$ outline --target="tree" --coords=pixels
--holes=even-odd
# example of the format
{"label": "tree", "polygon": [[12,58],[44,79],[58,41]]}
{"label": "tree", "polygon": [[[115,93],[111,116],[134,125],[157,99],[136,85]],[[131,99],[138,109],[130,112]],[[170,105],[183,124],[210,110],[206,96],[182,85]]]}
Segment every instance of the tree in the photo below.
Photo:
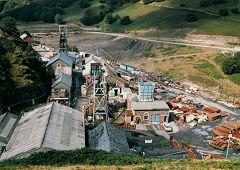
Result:
{"label": "tree", "polygon": [[79,6],[82,8],[88,8],[91,4],[87,1],[89,0],[80,0],[79,2]]}
{"label": "tree", "polygon": [[108,24],[113,24],[116,20],[115,16],[114,18],[112,14],[113,13],[108,13],[106,16],[106,21],[104,21]]}
{"label": "tree", "polygon": [[61,24],[62,22],[62,17],[59,13],[55,15],[55,23]]}
{"label": "tree", "polygon": [[231,12],[235,14],[239,14],[239,9],[238,8],[234,8],[230,10],[232,11]]}
{"label": "tree", "polygon": [[132,22],[129,16],[124,16],[121,20],[121,24],[123,25],[127,25],[131,23],[132,23]]}
{"label": "tree", "polygon": [[224,8],[219,10],[219,14],[222,16],[228,16],[229,14],[229,12],[227,8]]}
{"label": "tree", "polygon": [[17,28],[17,23],[15,19],[11,17],[7,17],[3,19],[2,20],[0,26],[6,31],[11,34],[18,35],[19,35],[19,32]]}
{"label": "tree", "polygon": [[206,7],[210,5],[210,2],[207,0],[201,0],[200,3],[201,8],[202,7]]}
{"label": "tree", "polygon": [[198,20],[197,16],[194,14],[187,14],[186,21],[189,22],[194,22]]}
{"label": "tree", "polygon": [[75,46],[69,46],[69,51],[74,52],[79,52],[78,48],[74,45]]}

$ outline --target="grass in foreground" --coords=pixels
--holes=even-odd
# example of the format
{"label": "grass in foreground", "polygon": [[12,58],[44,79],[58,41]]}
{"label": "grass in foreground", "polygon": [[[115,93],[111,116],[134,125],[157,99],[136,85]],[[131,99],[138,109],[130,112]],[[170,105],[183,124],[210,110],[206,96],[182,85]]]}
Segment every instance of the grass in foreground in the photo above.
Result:
{"label": "grass in foreground", "polygon": [[178,160],[170,159],[144,159],[135,155],[129,154],[120,154],[87,148],[84,148],[79,150],[63,151],[53,151],[34,153],[30,157],[18,160],[13,160],[5,161],[0,163],[0,168],[5,170],[9,169],[13,170],[14,169],[87,169],[122,170],[127,170],[131,169],[138,170],[146,170],[169,169],[240,169],[240,162],[238,159],[212,160],[202,160],[182,159]]}

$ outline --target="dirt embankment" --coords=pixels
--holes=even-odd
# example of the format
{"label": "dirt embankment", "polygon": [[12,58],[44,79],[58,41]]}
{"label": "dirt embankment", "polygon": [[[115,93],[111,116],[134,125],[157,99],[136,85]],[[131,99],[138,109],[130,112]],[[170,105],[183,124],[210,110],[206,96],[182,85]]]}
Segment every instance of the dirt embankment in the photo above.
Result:
{"label": "dirt embankment", "polygon": [[209,41],[213,42],[220,43],[224,44],[228,42],[239,43],[240,43],[240,39],[239,37],[231,36],[214,35],[209,35],[199,34],[187,34],[186,39],[186,40],[201,41]]}

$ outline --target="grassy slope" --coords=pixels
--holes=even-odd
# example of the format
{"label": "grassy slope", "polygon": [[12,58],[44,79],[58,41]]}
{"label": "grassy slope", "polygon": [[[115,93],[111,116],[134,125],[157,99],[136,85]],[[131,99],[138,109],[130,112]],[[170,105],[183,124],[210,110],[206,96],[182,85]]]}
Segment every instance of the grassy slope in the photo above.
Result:
{"label": "grassy slope", "polygon": [[169,169],[173,170],[180,169],[186,169],[190,170],[203,169],[209,169],[213,170],[218,169],[239,169],[240,165],[239,160],[235,159],[231,160],[227,159],[223,160],[197,160],[183,159],[181,160],[161,160],[160,159],[158,163],[150,164],[146,164],[130,165],[126,166],[106,165],[76,165],[69,165],[58,167],[60,166],[41,166],[13,167],[8,167],[4,168],[5,170],[10,169],[16,169],[21,170],[30,169],[34,170],[43,169],[53,170],[51,169],[66,170],[78,169],[97,170],[103,169],[106,170],[150,170]]}
{"label": "grassy slope", "polygon": [[[220,92],[219,87],[221,83],[221,79],[227,79],[232,81],[228,81],[227,94],[233,96],[239,96],[240,92],[239,85],[240,85],[239,78],[239,74],[237,74],[230,76],[225,75],[221,70],[221,66],[217,63],[216,58],[220,55],[214,52],[209,54],[203,54],[194,56],[174,58],[169,59],[153,58],[147,60],[145,59],[140,60],[136,65],[136,62],[129,63],[150,71],[154,71],[168,76],[180,80],[184,80],[192,82],[206,88],[216,91]],[[223,58],[228,56],[222,56]]]}
{"label": "grassy slope", "polygon": [[[101,27],[112,30],[122,32],[126,30],[128,31],[133,30],[140,30],[145,29],[156,28],[167,31],[163,34],[170,33],[176,30],[180,34],[190,30],[194,31],[198,34],[214,34],[234,36],[240,36],[239,27],[240,27],[240,14],[232,14],[230,11],[230,15],[226,17],[212,16],[200,12],[194,11],[188,11],[184,9],[186,8],[194,10],[202,10],[218,15],[219,9],[226,7],[230,9],[234,7],[240,7],[240,2],[229,2],[225,4],[215,5],[211,5],[208,7],[199,7],[200,0],[166,0],[162,2],[156,2],[152,4],[145,5],[138,3],[133,4],[131,3],[126,4],[119,8],[115,13],[120,15],[122,17],[128,15],[133,19],[133,23],[127,26],[123,26],[117,22],[111,25],[106,25],[104,21],[99,24]],[[64,21],[71,22],[75,22],[80,20],[86,10],[87,9],[79,9],[77,2],[65,10]],[[200,19],[196,22],[190,23],[185,21],[186,15],[191,12],[195,13],[198,17]],[[89,8],[100,6],[99,1],[95,0],[97,1],[92,2],[92,6]],[[187,5],[184,7],[179,7],[180,2],[183,2]],[[239,21],[235,21],[231,19],[239,20]]]}

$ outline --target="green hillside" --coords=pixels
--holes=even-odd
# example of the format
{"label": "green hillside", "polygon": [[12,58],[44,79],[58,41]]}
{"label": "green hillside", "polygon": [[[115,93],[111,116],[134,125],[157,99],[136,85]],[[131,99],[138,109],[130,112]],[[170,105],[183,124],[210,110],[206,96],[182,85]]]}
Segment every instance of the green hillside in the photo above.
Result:
{"label": "green hillside", "polygon": [[43,65],[39,58],[38,54],[32,49],[31,45],[27,42],[22,40],[19,36],[20,32],[16,29],[14,21],[8,19],[9,25],[4,24],[6,20],[0,24],[0,34],[0,95],[0,108],[8,105],[23,101],[24,100],[29,99],[40,96],[48,91],[50,86],[50,82],[47,75],[46,70]]}
{"label": "green hillside", "polygon": [[[237,0],[212,0],[208,1],[204,0],[167,0],[160,2],[155,2],[144,5],[141,1],[135,0],[123,0],[119,1],[113,0],[90,0],[86,6],[82,6],[80,3],[87,0],[73,0],[69,1],[59,0],[31,0],[9,0],[5,5],[3,9],[2,15],[10,15],[15,17],[19,20],[26,21],[35,21],[54,22],[55,16],[58,12],[61,15],[63,22],[72,23],[72,22],[80,24],[95,26],[99,26],[105,29],[119,32],[155,29],[163,35],[174,34],[184,35],[190,32],[200,34],[224,35],[233,36],[240,36],[239,28],[240,26],[240,2]],[[130,16],[132,23],[125,25],[121,24],[121,19],[125,16]],[[105,22],[110,15],[112,15],[113,19],[111,24]],[[226,16],[222,16],[219,12],[224,9],[227,13]]]}

